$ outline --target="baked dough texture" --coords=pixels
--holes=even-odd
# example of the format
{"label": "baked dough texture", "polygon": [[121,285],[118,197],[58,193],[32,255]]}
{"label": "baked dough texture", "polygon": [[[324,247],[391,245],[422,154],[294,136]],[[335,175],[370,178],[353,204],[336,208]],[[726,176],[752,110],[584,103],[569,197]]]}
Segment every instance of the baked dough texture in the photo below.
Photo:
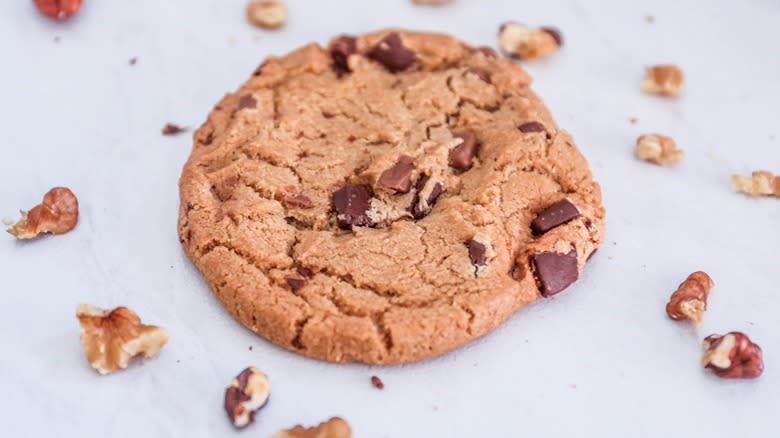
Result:
{"label": "baked dough texture", "polygon": [[336,37],[326,48],[312,43],[281,57],[269,57],[236,92],[225,95],[194,135],[194,146],[180,179],[181,202],[178,229],[182,246],[226,309],[249,329],[280,346],[306,356],[337,362],[395,364],[419,360],[448,351],[491,331],[521,307],[541,297],[553,295],[572,283],[602,240],[604,215],[599,187],[569,135],[558,128],[542,102],[530,89],[530,77],[515,63],[497,56],[491,49],[471,47],[450,36],[397,30],[385,30],[354,37]]}

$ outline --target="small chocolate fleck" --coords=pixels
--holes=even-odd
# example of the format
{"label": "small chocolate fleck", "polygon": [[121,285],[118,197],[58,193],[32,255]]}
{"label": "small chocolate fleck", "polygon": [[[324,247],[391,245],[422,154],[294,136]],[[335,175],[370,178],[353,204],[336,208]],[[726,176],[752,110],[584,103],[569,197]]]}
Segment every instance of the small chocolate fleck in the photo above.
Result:
{"label": "small chocolate fleck", "polygon": [[253,73],[253,76],[257,76],[261,75],[262,71],[262,69],[269,63],[267,62],[269,61],[265,60],[257,67]]}
{"label": "small chocolate fleck", "polygon": [[305,285],[305,280],[303,279],[298,278],[294,277],[285,277],[285,280],[287,284],[293,291],[297,291]]}
{"label": "small chocolate fleck", "polygon": [[527,122],[520,125],[518,127],[519,130],[524,133],[531,133],[544,132],[545,128],[543,124],[537,121],[530,121],[532,122]]}
{"label": "small chocolate fleck", "polygon": [[577,259],[577,255],[576,250],[572,249],[568,254],[562,254],[554,252],[544,252],[533,254],[531,258],[533,264],[536,277],[538,281],[542,296],[548,297],[558,293],[565,289],[577,280],[578,276]]}
{"label": "small chocolate fleck", "polygon": [[470,260],[473,265],[478,266],[482,266],[486,264],[486,246],[483,244],[473,239],[469,239],[465,244],[467,246]]}
{"label": "small chocolate fleck", "polygon": [[255,98],[250,94],[245,94],[247,95],[243,95],[239,98],[238,105],[238,110],[247,109],[253,109],[257,107],[257,102]]}
{"label": "small chocolate fleck", "polygon": [[248,347],[249,351],[252,351],[253,350],[253,346],[251,345]]}
{"label": "small chocolate fleck", "polygon": [[396,163],[391,168],[384,171],[380,176],[377,182],[377,186],[382,189],[391,194],[402,193],[408,193],[411,188],[411,177],[415,168],[412,157],[405,155],[401,155]]}
{"label": "small chocolate fleck", "polygon": [[543,234],[551,229],[563,224],[575,218],[580,216],[580,213],[574,204],[566,199],[564,199],[553,204],[538,214],[531,224],[532,231],[537,234]]}
{"label": "small chocolate fleck", "polygon": [[356,38],[348,35],[343,35],[338,38],[332,43],[330,51],[331,57],[333,60],[333,68],[339,78],[347,74],[351,71],[348,64],[348,60],[349,56],[357,52]]}
{"label": "small chocolate fleck", "polygon": [[131,59],[130,57],[129,64],[132,66],[136,65],[137,63],[138,58],[136,57],[132,57]]}
{"label": "small chocolate fleck", "polygon": [[430,175],[422,175],[418,180],[415,186],[416,191],[412,201],[411,210],[413,217],[418,220],[421,219],[427,215],[433,207],[443,190],[442,184],[438,182],[435,182],[426,200],[428,208],[424,210],[420,207],[420,194],[422,193],[430,179]]}
{"label": "small chocolate fleck", "polygon": [[557,29],[552,27],[541,27],[540,30],[549,34],[555,41],[558,46],[562,46],[563,44],[563,40],[561,32]]}
{"label": "small chocolate fleck", "polygon": [[497,53],[493,48],[486,46],[482,46],[475,49],[485,55],[485,57],[492,59],[494,59],[498,57]]}
{"label": "small chocolate fleck", "polygon": [[209,132],[209,133],[203,141],[203,145],[206,146],[211,145],[213,141],[213,136],[214,138],[213,132]]}
{"label": "small chocolate fleck", "polygon": [[449,166],[461,170],[467,170],[472,166],[474,157],[477,151],[477,143],[476,136],[471,133],[465,133],[454,138],[461,138],[463,141],[449,151],[448,160]]}
{"label": "small chocolate fleck", "polygon": [[484,82],[490,84],[492,84],[490,74],[486,70],[474,67],[469,67],[463,72],[463,76],[465,77],[470,75],[474,75]]}
{"label": "small chocolate fleck", "polygon": [[373,375],[375,376],[371,376],[371,382],[374,387],[381,390],[384,389],[384,384],[382,380],[377,376]]}
{"label": "small chocolate fleck", "polygon": [[348,142],[354,142],[357,138],[353,135],[351,135],[347,138]]}
{"label": "small chocolate fleck", "polygon": [[305,267],[299,266],[296,269],[297,273],[307,278],[312,278],[314,275],[313,271]]}
{"label": "small chocolate fleck", "polygon": [[313,204],[310,198],[301,194],[296,195],[289,195],[284,197],[283,200],[284,204],[293,207],[308,208],[312,208]]}
{"label": "small chocolate fleck", "polygon": [[382,64],[390,73],[395,73],[404,70],[410,66],[415,62],[416,58],[415,52],[403,46],[401,39],[398,33],[391,33],[387,35],[368,51],[367,56],[372,59]]}
{"label": "small chocolate fleck", "polygon": [[335,115],[329,112],[323,111],[322,112],[322,116],[327,119],[333,118],[334,116]]}
{"label": "small chocolate fleck", "polygon": [[341,229],[348,229],[352,226],[369,226],[373,224],[372,220],[368,215],[371,205],[372,194],[367,186],[347,184],[333,194],[332,201],[334,209],[338,215],[338,224]]}
{"label": "small chocolate fleck", "polygon": [[181,127],[175,124],[169,123],[168,123],[161,129],[162,135],[169,136],[176,135],[186,131],[186,128]]}
{"label": "small chocolate fleck", "polygon": [[212,186],[211,190],[220,201],[224,202],[232,198],[233,193],[238,184],[239,180],[238,176],[232,175],[224,179],[216,184]]}

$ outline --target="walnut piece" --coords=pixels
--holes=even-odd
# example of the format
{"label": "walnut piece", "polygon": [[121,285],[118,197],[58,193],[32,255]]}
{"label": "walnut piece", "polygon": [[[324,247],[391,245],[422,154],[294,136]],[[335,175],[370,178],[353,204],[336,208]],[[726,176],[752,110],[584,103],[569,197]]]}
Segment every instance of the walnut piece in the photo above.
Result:
{"label": "walnut piece", "polygon": [[762,351],[760,347],[749,339],[743,332],[730,332],[725,335],[710,335],[704,339],[703,346],[705,351],[701,362],[703,367],[710,369],[720,378],[755,378],[760,376],[763,371]]}
{"label": "walnut piece", "polygon": [[6,231],[20,239],[31,239],[43,233],[63,234],[73,229],[78,221],[78,203],[77,199],[70,189],[63,187],[54,187],[44,195],[42,203],[37,205],[27,212],[23,211],[21,219]]}
{"label": "walnut piece", "polygon": [[732,188],[734,191],[756,196],[771,196],[780,197],[780,176],[774,176],[770,171],[753,171],[750,177],[735,175],[731,176]]}
{"label": "walnut piece", "polygon": [[285,24],[287,16],[287,10],[284,3],[277,1],[268,1],[250,0],[246,7],[247,20],[252,24],[267,29],[276,29]]}
{"label": "walnut piece", "polygon": [[500,47],[507,55],[524,59],[531,59],[543,56],[558,50],[562,43],[561,33],[556,29],[548,27],[534,28],[518,23],[510,22],[503,24],[500,28],[498,38]]}
{"label": "walnut piece", "polygon": [[675,320],[682,320],[689,319],[699,326],[707,306],[707,299],[710,291],[713,286],[713,282],[709,275],[702,271],[698,271],[691,274],[680,284],[678,288],[671,296],[669,301],[666,306],[666,311],[669,317]]}
{"label": "walnut piece", "polygon": [[647,93],[665,96],[678,96],[682,90],[684,82],[684,75],[681,69],[675,65],[657,65],[646,68],[645,75],[641,82],[641,89]]}
{"label": "walnut piece", "polygon": [[233,425],[238,428],[242,428],[252,423],[256,412],[265,405],[269,397],[271,388],[270,380],[259,368],[248,367],[232,380],[230,386],[226,389],[224,401],[224,407]]}
{"label": "walnut piece", "polygon": [[79,304],[76,315],[81,326],[81,342],[90,365],[101,374],[105,375],[118,369],[127,367],[131,359],[139,355],[146,357],[151,357],[158,353],[168,340],[169,336],[167,330],[156,326],[144,325],[136,313],[126,307],[117,307],[110,311],[87,304]]}
{"label": "walnut piece", "polygon": [[314,427],[308,428],[298,425],[290,429],[283,430],[276,433],[270,438],[352,438],[352,433],[349,424],[344,420],[338,417],[334,417]]}
{"label": "walnut piece", "polygon": [[648,134],[639,136],[636,142],[636,156],[642,160],[664,166],[668,166],[678,163],[682,158],[684,154],[683,150],[678,149],[674,140],[670,137],[658,134]]}

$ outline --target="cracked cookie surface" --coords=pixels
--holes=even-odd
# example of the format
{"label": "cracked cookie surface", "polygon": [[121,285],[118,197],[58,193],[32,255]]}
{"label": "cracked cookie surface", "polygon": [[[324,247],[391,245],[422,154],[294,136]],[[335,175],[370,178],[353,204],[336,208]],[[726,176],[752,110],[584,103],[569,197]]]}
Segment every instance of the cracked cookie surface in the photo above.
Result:
{"label": "cracked cookie surface", "polygon": [[569,287],[602,240],[604,215],[599,187],[569,135],[558,128],[543,104],[529,88],[530,78],[519,66],[487,49],[474,48],[446,35],[387,30],[355,37],[337,37],[327,47],[311,44],[282,57],[269,57],[240,89],[223,97],[194,135],[194,148],[180,178],[179,234],[184,250],[203,274],[211,289],[235,318],[271,342],[304,355],[332,361],[384,364],[414,361],[448,351],[490,331],[523,305]]}

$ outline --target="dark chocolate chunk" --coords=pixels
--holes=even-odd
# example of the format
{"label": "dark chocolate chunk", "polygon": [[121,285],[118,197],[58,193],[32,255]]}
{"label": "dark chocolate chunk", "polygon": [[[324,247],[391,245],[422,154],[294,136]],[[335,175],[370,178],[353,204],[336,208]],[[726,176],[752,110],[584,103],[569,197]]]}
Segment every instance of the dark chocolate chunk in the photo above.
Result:
{"label": "dark chocolate chunk", "polygon": [[367,186],[347,184],[333,194],[332,200],[334,209],[338,215],[338,226],[343,229],[348,229],[352,226],[367,226],[372,225],[372,220],[368,215],[371,205],[372,194]]}
{"label": "dark chocolate chunk", "polygon": [[532,230],[537,234],[542,234],[581,215],[576,206],[566,199],[564,199],[553,204],[538,214],[531,224]]}
{"label": "dark chocolate chunk", "polygon": [[524,133],[530,133],[545,132],[545,128],[543,124],[537,121],[530,121],[532,122],[527,122],[520,125],[518,127],[519,130]]}
{"label": "dark chocolate chunk", "polygon": [[162,129],[162,135],[170,136],[179,134],[185,131],[186,131],[186,129],[175,124],[169,123],[167,123]]}
{"label": "dark chocolate chunk", "polygon": [[568,254],[562,254],[554,252],[544,252],[533,254],[531,258],[542,296],[548,297],[558,293],[565,289],[577,280],[578,276],[577,256],[576,250],[572,249]]}
{"label": "dark chocolate chunk", "polygon": [[294,207],[307,208],[312,208],[313,204],[310,198],[301,194],[296,195],[288,195],[283,198],[284,204]]}
{"label": "dark chocolate chunk", "polygon": [[473,265],[477,266],[481,266],[486,264],[486,249],[485,245],[475,240],[471,239],[464,244],[467,246],[470,260]]}
{"label": "dark chocolate chunk", "polygon": [[412,201],[411,210],[413,217],[418,220],[426,216],[433,207],[443,190],[442,184],[438,182],[431,182],[432,186],[429,193],[425,199],[427,206],[421,204],[421,194],[425,191],[430,179],[430,175],[422,175],[417,182],[415,187],[416,191]]}
{"label": "dark chocolate chunk", "polygon": [[381,40],[373,47],[368,51],[367,56],[372,59],[380,63],[390,72],[395,73],[404,70],[410,66],[415,62],[416,58],[415,52],[403,46],[400,36],[396,33],[390,33]]}
{"label": "dark chocolate chunk", "polygon": [[305,280],[300,278],[294,277],[285,277],[285,280],[288,286],[294,291],[296,291],[301,288],[305,285]]}
{"label": "dark chocolate chunk", "polygon": [[541,27],[540,30],[544,32],[549,34],[555,41],[558,46],[562,46],[563,42],[562,36],[561,32],[557,29],[552,27]]}
{"label": "dark chocolate chunk", "polygon": [[413,158],[409,156],[401,155],[395,165],[384,171],[380,176],[377,182],[378,187],[386,191],[391,194],[402,193],[408,193],[411,188],[411,177],[414,170]]}
{"label": "dark chocolate chunk", "polygon": [[255,98],[250,94],[245,94],[247,95],[243,95],[239,98],[238,105],[238,110],[245,109],[253,109],[257,107],[257,102]]}
{"label": "dark chocolate chunk", "polygon": [[356,38],[348,35],[343,35],[336,39],[332,44],[330,50],[330,54],[333,61],[333,68],[339,78],[347,74],[351,71],[348,64],[348,60],[349,56],[357,52]]}
{"label": "dark chocolate chunk", "polygon": [[474,75],[486,83],[491,84],[491,80],[490,75],[486,70],[474,67],[469,67],[463,72],[463,76]]}
{"label": "dark chocolate chunk", "polygon": [[466,133],[455,137],[464,140],[449,151],[448,160],[449,166],[461,170],[467,170],[472,166],[472,162],[477,150],[477,141],[475,135],[470,133]]}
{"label": "dark chocolate chunk", "polygon": [[497,53],[493,48],[486,46],[482,46],[475,49],[485,55],[487,58],[491,58],[492,59],[497,58]]}

